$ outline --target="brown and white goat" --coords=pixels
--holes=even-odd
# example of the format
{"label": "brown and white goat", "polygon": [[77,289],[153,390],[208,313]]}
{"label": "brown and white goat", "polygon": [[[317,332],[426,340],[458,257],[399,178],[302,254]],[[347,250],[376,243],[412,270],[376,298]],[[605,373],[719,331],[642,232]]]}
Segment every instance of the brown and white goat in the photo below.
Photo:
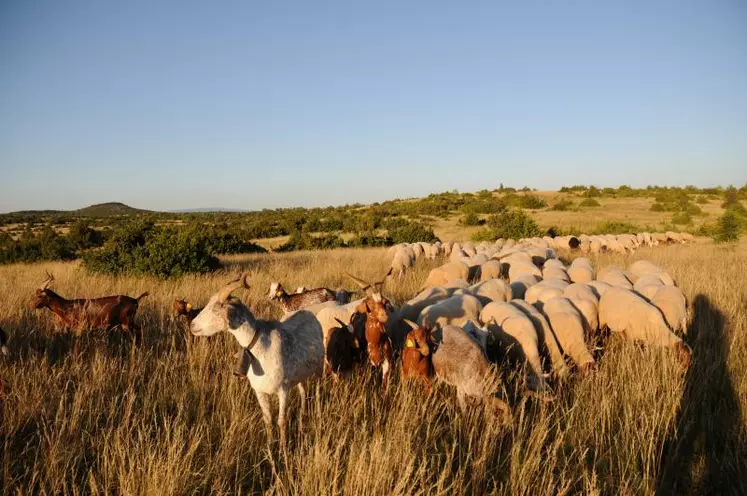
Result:
{"label": "brown and white goat", "polygon": [[[54,277],[47,272],[47,278],[37,290],[35,298],[31,304],[31,308],[38,309],[47,308],[56,316],[63,326],[73,331],[76,338],[79,338],[84,330],[103,328],[110,330],[118,326],[123,332],[133,332],[137,335],[140,331],[140,327],[135,323],[135,317],[140,301],[148,295],[148,291],[135,298],[122,295],[118,295],[92,299],[77,299],[69,300],[62,297],[49,289],[49,285],[54,281]],[[78,352],[78,340],[76,339],[73,352]]]}
{"label": "brown and white goat", "polygon": [[317,304],[335,300],[335,293],[327,288],[317,288],[291,294],[287,293],[281,284],[277,282],[273,282],[270,287],[270,291],[268,296],[270,300],[277,300],[285,313],[290,313]]}
{"label": "brown and white goat", "polygon": [[[346,273],[346,275],[356,282],[366,292],[367,296],[356,308],[356,314],[365,316],[365,344],[369,363],[376,368],[381,368],[384,385],[388,384],[388,375],[392,365],[392,357],[393,353],[391,341],[386,331],[386,326],[391,308],[391,303],[381,295],[381,289],[387,277],[392,274],[391,268],[382,281],[374,283],[370,283]],[[352,320],[356,320],[355,313]]]}
{"label": "brown and white goat", "polygon": [[432,341],[431,334],[431,329],[428,325],[420,326],[406,319],[405,323],[413,329],[406,335],[405,345],[401,355],[402,361],[401,377],[403,382],[407,379],[412,378],[420,379],[426,387],[426,391],[430,392],[433,373],[430,345]]}

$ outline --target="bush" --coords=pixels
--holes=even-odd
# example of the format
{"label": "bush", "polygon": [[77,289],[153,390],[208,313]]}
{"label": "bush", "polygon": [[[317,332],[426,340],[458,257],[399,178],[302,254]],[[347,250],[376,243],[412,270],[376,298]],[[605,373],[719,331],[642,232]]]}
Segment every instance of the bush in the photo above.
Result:
{"label": "bush", "polygon": [[556,211],[566,211],[570,209],[573,205],[573,202],[566,200],[560,200],[560,201],[554,204],[551,208],[551,210]]}
{"label": "bush", "polygon": [[507,238],[517,239],[542,235],[542,231],[532,218],[524,212],[517,209],[513,209],[500,214],[490,216],[487,222],[489,229],[484,229],[477,232],[472,238],[477,241],[490,240],[494,240],[500,238],[509,239]]}
{"label": "bush", "polygon": [[410,223],[409,225],[391,230],[389,232],[389,236],[391,239],[393,244],[423,242],[433,242],[440,241],[433,231],[433,230],[419,223]]}
{"label": "bush", "polygon": [[697,199],[697,203],[703,205],[710,203],[706,196],[699,196]]}
{"label": "bush", "polygon": [[474,226],[481,225],[485,223],[485,221],[480,219],[477,214],[473,212],[469,212],[460,221],[462,225],[469,226]]}
{"label": "bush", "polygon": [[135,221],[113,232],[110,240],[106,242],[102,249],[88,252],[83,258],[85,267],[90,271],[109,274],[130,273],[153,275],[159,277],[178,277],[188,273],[206,273],[219,267],[218,261],[211,253],[205,236],[196,235],[191,229],[155,228],[152,222]]}
{"label": "bush", "polygon": [[663,204],[658,202],[654,202],[650,207],[650,211],[657,212],[664,212],[665,208]]}
{"label": "bush", "polygon": [[609,221],[598,224],[597,227],[593,230],[592,234],[633,234],[644,231],[640,227],[634,224],[625,222],[615,221]]}
{"label": "bush", "polygon": [[718,243],[730,242],[738,240],[742,229],[743,220],[738,213],[730,209],[725,212],[718,220],[715,229],[713,240]]}
{"label": "bush", "polygon": [[680,212],[675,214],[674,214],[671,221],[673,225],[687,225],[692,223],[692,219],[690,215],[686,212]]}
{"label": "bush", "polygon": [[601,205],[598,201],[593,198],[586,198],[580,202],[579,206],[582,207],[600,207]]}

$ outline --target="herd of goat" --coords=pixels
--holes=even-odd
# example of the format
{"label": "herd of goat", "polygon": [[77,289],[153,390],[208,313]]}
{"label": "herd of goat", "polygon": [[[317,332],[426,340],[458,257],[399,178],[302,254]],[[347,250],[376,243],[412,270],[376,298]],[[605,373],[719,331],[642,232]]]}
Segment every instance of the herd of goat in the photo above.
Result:
{"label": "herd of goat", "polygon": [[[693,239],[689,235],[674,233],[652,235],[644,233],[637,235],[536,238],[478,243],[420,243],[396,245],[387,251],[392,266],[381,281],[369,282],[346,273],[360,288],[363,297],[350,302],[352,292],[319,288],[287,293],[279,282],[271,284],[269,298],[279,303],[285,313],[279,321],[259,319],[232,293],[249,287],[247,273],[224,286],[200,309],[181,299],[174,302],[174,313],[186,317],[193,336],[210,336],[222,331],[230,332],[241,346],[234,373],[248,379],[257,396],[268,431],[272,437],[271,397],[279,397],[278,424],[281,442],[285,441],[287,407],[290,390],[297,386],[305,400],[304,383],[315,375],[330,374],[335,382],[350,377],[365,364],[380,370],[384,388],[394,365],[401,362],[401,379],[417,379],[429,390],[435,380],[454,386],[459,406],[464,412],[468,398],[482,402],[505,421],[512,415],[508,403],[498,395],[500,383],[490,363],[519,363],[526,366],[526,393],[548,401],[553,398],[551,383],[560,384],[574,371],[582,376],[596,369],[595,351],[609,333],[615,333],[632,342],[671,349],[685,368],[690,364],[691,351],[681,336],[687,331],[688,307],[686,299],[666,270],[644,259],[624,268],[612,264],[597,271],[589,258],[577,257],[567,266],[557,257],[568,249],[593,254],[603,250],[628,251],[665,242],[686,243]],[[68,300],[48,288],[55,278],[48,273],[31,306],[36,309],[47,308],[78,338],[86,328],[118,328],[137,337],[140,330],[134,319],[140,302],[148,293],[133,298],[126,296]],[[417,295],[397,308],[384,295],[384,283],[401,275],[421,257],[434,258],[443,256],[450,260],[430,272]],[[0,328],[0,344],[5,354],[7,338]]]}

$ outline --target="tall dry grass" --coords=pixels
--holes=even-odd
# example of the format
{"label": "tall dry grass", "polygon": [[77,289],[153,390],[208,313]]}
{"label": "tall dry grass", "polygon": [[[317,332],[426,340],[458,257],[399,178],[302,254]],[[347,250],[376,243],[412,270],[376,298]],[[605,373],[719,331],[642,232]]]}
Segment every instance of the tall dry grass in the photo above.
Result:
{"label": "tall dry grass", "polygon": [[[385,392],[371,374],[360,374],[355,381],[335,385],[324,379],[309,387],[306,413],[300,414],[298,393],[292,394],[288,449],[284,453],[267,442],[258,405],[247,382],[231,375],[233,353],[239,348],[229,334],[192,340],[169,314],[173,298],[186,297],[198,305],[239,270],[249,270],[252,289],[240,295],[260,317],[279,317],[279,310],[265,298],[270,279],[278,278],[289,286],[347,285],[340,272],[347,269],[367,279],[382,275],[386,267],[380,249],[229,257],[226,272],[165,282],[149,278],[92,276],[73,263],[0,267],[0,323],[11,336],[11,358],[0,363],[0,373],[10,391],[2,399],[0,426],[2,443],[1,480],[4,493],[183,494],[187,493],[372,494],[653,494],[747,494],[747,438],[743,411],[747,404],[747,311],[744,304],[747,245],[729,249],[706,244],[641,250],[631,256],[603,256],[597,262],[602,265],[648,258],[668,268],[696,308],[688,339],[694,350],[694,364],[683,376],[671,354],[611,340],[596,375],[567,384],[548,405],[515,400],[513,424],[500,426],[481,407],[461,416],[452,390],[441,385],[428,397],[414,384],[394,384]],[[50,313],[32,311],[27,306],[46,268],[56,275],[55,290],[67,297],[151,293],[138,314],[146,337],[137,347],[114,333],[92,332],[83,340],[80,359],[71,358],[69,338],[55,333]],[[421,264],[402,281],[387,284],[386,293],[399,303],[413,294],[434,262]]]}

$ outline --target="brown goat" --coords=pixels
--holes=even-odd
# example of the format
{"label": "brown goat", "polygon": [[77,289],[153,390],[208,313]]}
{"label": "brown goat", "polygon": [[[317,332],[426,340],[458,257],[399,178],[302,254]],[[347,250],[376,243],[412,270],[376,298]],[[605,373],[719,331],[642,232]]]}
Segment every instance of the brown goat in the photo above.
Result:
{"label": "brown goat", "polygon": [[[55,278],[47,272],[47,278],[36,292],[36,296],[31,305],[34,309],[48,308],[61,321],[62,325],[73,331],[76,338],[79,338],[84,330],[102,328],[110,330],[118,326],[124,332],[134,332],[137,338],[140,332],[140,328],[135,322],[135,316],[140,301],[148,295],[147,291],[137,298],[121,295],[90,299],[77,299],[69,300],[60,296],[48,288]],[[75,339],[74,352],[78,353],[78,339]]]}
{"label": "brown goat", "polygon": [[346,376],[350,374],[355,366],[359,361],[359,343],[355,336],[352,324],[347,324],[337,319],[339,326],[328,329],[326,335],[325,366],[326,372],[331,373],[336,383],[341,375]]}
{"label": "brown goat", "polygon": [[[356,308],[356,314],[365,314],[365,342],[369,363],[376,368],[381,367],[384,385],[388,385],[388,376],[392,363],[392,345],[385,326],[388,320],[388,312],[391,308],[390,302],[382,296],[381,289],[387,277],[392,274],[391,268],[382,281],[374,283],[369,283],[349,274],[345,274],[355,281],[366,292],[367,296]],[[357,319],[354,313],[352,320]]]}
{"label": "brown goat", "polygon": [[174,315],[178,317],[182,316],[186,317],[187,321],[191,323],[191,322],[202,310],[202,308],[193,308],[191,304],[185,300],[181,299],[175,299],[173,305]]}
{"label": "brown goat", "polygon": [[291,294],[287,293],[280,283],[274,282],[270,287],[269,300],[278,300],[285,313],[293,312],[313,305],[330,301],[335,301],[335,293],[327,288],[317,288]]}
{"label": "brown goat", "polygon": [[402,362],[401,377],[403,382],[409,378],[416,378],[422,380],[426,388],[426,392],[430,392],[431,386],[431,380],[433,373],[430,345],[431,341],[431,328],[426,325],[420,327],[416,324],[408,320],[404,320],[412,329],[406,336],[405,346],[402,352]]}

